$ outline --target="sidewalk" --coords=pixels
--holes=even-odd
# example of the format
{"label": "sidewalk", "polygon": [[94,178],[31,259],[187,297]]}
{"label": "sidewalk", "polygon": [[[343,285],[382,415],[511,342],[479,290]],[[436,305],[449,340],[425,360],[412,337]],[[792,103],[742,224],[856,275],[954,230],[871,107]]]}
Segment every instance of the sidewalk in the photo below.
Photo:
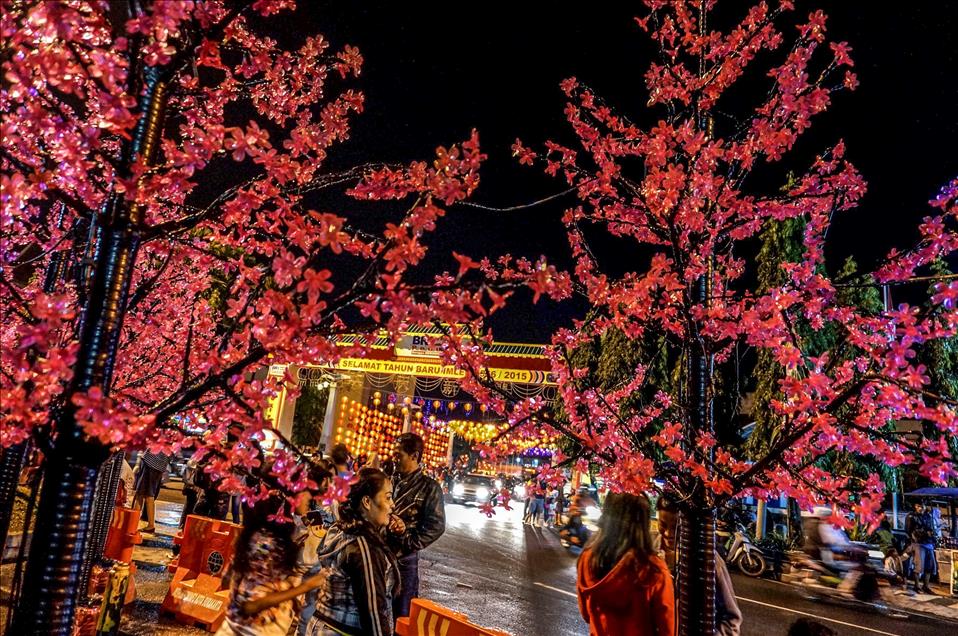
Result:
{"label": "sidewalk", "polygon": [[160,606],[167,592],[172,575],[166,568],[172,558],[173,537],[178,531],[178,523],[182,507],[182,503],[167,501],[156,501],[157,534],[145,535],[142,544],[134,548],[133,560],[137,568],[135,577],[136,587],[136,600],[124,608],[119,633],[123,636],[200,636],[209,632],[193,627],[183,625],[159,615]]}

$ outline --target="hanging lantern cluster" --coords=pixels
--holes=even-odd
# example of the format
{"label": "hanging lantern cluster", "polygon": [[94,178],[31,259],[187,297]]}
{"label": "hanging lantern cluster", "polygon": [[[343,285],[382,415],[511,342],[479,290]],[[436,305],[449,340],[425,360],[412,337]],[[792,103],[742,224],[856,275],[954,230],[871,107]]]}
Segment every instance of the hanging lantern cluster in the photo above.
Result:
{"label": "hanging lantern cluster", "polygon": [[391,456],[393,442],[402,431],[403,422],[401,418],[366,406],[348,398],[344,397],[340,404],[336,437],[336,443],[345,443],[355,457],[377,453],[383,458]]}
{"label": "hanging lantern cluster", "polygon": [[539,457],[543,457],[554,454],[558,449],[559,435],[547,433],[544,429],[540,429],[536,432],[522,435],[510,440],[510,447],[516,454]]}
{"label": "hanging lantern cluster", "polygon": [[[547,432],[543,427],[531,432],[522,430],[511,433],[496,443],[501,446],[511,454],[538,457],[545,457],[553,455],[558,449],[557,443],[559,439],[558,435]],[[484,422],[468,420],[452,420],[446,423],[449,432],[463,439],[471,444],[481,444],[490,442],[499,436],[510,427],[506,422]]]}
{"label": "hanging lantern cluster", "polygon": [[414,421],[411,426],[411,430],[423,438],[425,447],[423,461],[428,467],[432,468],[447,467],[449,464],[449,456],[448,458],[450,436],[444,427],[431,428],[418,421]]}
{"label": "hanging lantern cluster", "polygon": [[491,423],[468,420],[452,420],[447,423],[448,430],[458,436],[471,443],[483,443],[491,440],[509,427],[506,423]]}
{"label": "hanging lantern cluster", "polygon": [[473,402],[466,402],[459,400],[446,400],[427,397],[412,397],[398,393],[376,390],[370,397],[371,407],[379,409],[384,409],[388,412],[405,414],[419,409],[426,414],[436,414],[438,419],[445,419],[455,414],[468,416],[475,413],[488,413],[488,407],[484,404]]}

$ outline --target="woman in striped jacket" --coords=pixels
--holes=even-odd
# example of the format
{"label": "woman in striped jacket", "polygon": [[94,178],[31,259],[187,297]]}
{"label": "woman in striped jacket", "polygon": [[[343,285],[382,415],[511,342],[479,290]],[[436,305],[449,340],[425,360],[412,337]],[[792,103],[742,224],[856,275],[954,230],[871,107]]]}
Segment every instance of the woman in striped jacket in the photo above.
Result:
{"label": "woman in striped jacket", "polygon": [[394,629],[392,603],[399,590],[397,564],[394,556],[383,541],[382,534],[390,519],[393,507],[391,482],[380,469],[364,468],[358,474],[358,481],[352,485],[347,500],[339,506],[340,520],[331,527],[320,548],[319,561],[323,583],[318,589],[315,612],[306,629],[308,636],[392,636]]}

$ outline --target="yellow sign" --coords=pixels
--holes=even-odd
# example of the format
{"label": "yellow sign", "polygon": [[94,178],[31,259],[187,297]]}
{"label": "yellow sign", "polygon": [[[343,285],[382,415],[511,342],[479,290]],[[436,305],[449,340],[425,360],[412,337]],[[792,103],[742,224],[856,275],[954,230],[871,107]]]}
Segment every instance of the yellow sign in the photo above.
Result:
{"label": "yellow sign", "polygon": [[[341,370],[445,378],[457,379],[465,376],[464,372],[453,366],[427,362],[381,360],[358,358],[342,358],[333,367]],[[491,375],[492,379],[498,382],[512,382],[526,384],[554,384],[551,374],[543,371],[514,369],[491,368],[487,370]]]}

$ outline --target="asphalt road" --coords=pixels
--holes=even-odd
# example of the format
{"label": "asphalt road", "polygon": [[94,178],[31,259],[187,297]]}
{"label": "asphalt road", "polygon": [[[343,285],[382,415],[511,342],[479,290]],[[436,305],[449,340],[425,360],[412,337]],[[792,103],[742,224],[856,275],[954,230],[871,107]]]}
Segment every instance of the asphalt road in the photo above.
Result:
{"label": "asphalt road", "polygon": [[517,636],[548,635],[577,635],[589,633],[578,613],[575,597],[575,557],[562,548],[554,534],[549,530],[521,524],[521,507],[510,513],[498,508],[495,516],[489,519],[475,508],[446,504],[447,528],[445,534],[434,544],[421,553],[421,595],[467,615],[473,622],[507,631]]}
{"label": "asphalt road", "polygon": [[[518,636],[550,636],[587,635],[589,630],[579,615],[575,595],[575,555],[562,548],[553,531],[522,525],[520,511],[506,512],[498,509],[495,517],[488,519],[475,508],[446,504],[447,531],[436,543],[421,554],[422,595],[469,616],[474,622],[507,631]],[[882,614],[869,607],[830,600],[809,600],[801,588],[776,582],[733,575],[735,589],[744,617],[742,636],[774,636],[785,633],[792,622],[803,615],[825,623],[841,636],[939,636],[958,632],[958,624],[918,615]]]}

